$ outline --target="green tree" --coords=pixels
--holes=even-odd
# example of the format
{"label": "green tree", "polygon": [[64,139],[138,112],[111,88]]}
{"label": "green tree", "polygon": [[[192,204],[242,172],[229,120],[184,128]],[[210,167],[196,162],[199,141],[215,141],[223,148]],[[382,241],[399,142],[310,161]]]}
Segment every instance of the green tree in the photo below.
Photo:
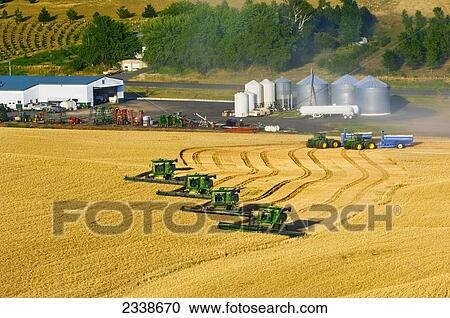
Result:
{"label": "green tree", "polygon": [[72,8],[71,8],[66,11],[66,15],[70,21],[75,21],[79,19],[79,17],[77,11],[76,11]]}
{"label": "green tree", "polygon": [[383,55],[383,64],[386,69],[390,71],[394,71],[400,69],[403,63],[401,56],[394,50],[387,49]]}
{"label": "green tree", "polygon": [[3,9],[1,16],[2,19],[4,19],[8,18],[8,13],[6,9]]}
{"label": "green tree", "polygon": [[142,12],[142,17],[147,18],[152,18],[157,16],[157,13],[155,9],[152,5],[153,4],[148,4],[145,8],[143,14]]}
{"label": "green tree", "polygon": [[7,111],[8,113],[8,111],[4,105],[0,105],[0,122],[4,122],[8,121]]}
{"label": "green tree", "polygon": [[414,17],[408,15],[405,9],[402,14],[402,19],[405,31],[400,34],[399,39],[399,43],[398,50],[400,54],[404,59],[407,65],[413,68],[417,68],[424,64],[425,60],[426,50],[424,44],[424,39],[425,27],[427,22],[425,17],[421,13],[420,11],[416,11],[416,13]]}
{"label": "green tree", "polygon": [[21,10],[17,8],[15,11],[14,16],[15,21],[18,23],[22,22],[24,21],[24,17],[22,12]]}
{"label": "green tree", "polygon": [[160,12],[160,16],[172,16],[189,13],[193,11],[196,6],[197,5],[189,1],[183,0],[172,3],[167,7]]}
{"label": "green tree", "polygon": [[53,18],[50,14],[48,10],[44,7],[43,7],[40,12],[38,16],[38,21],[41,22],[49,22],[53,20]]}
{"label": "green tree", "polygon": [[321,51],[329,49],[335,49],[337,44],[335,39],[329,34],[324,32],[314,33],[314,45],[316,49],[316,50]]}
{"label": "green tree", "polygon": [[342,0],[342,5],[340,11],[339,37],[342,45],[353,43],[359,40],[361,35],[361,31],[362,23],[361,14],[356,1],[352,0]]}
{"label": "green tree", "polygon": [[85,65],[100,65],[113,66],[121,60],[131,57],[142,50],[142,46],[137,37],[133,35],[128,26],[107,16],[96,15],[91,23],[84,30],[82,38],[82,43],[78,50],[78,56]]}
{"label": "green tree", "polygon": [[133,15],[125,6],[121,6],[117,11],[117,15],[122,19],[126,19],[132,17]]}
{"label": "green tree", "polygon": [[442,9],[438,7],[433,9],[434,15],[429,21],[429,26],[425,32],[424,45],[426,49],[426,62],[428,66],[433,67],[437,67],[441,65],[446,62],[449,56],[450,50],[450,26],[449,22],[450,20],[448,16],[446,17]]}

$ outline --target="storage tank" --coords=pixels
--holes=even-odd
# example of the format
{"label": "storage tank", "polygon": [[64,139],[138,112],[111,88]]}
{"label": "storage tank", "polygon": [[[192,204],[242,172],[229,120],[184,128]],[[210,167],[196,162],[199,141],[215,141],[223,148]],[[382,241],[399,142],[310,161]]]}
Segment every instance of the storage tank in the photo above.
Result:
{"label": "storage tank", "polygon": [[260,83],[263,87],[263,100],[264,108],[269,108],[275,105],[275,83],[269,79],[265,79]]}
{"label": "storage tank", "polygon": [[249,112],[249,95],[243,92],[239,92],[234,95],[235,109],[235,117],[247,117]]}
{"label": "storage tank", "polygon": [[248,95],[249,101],[249,112],[253,111],[255,109],[256,105],[257,98],[256,94],[255,94],[251,92],[244,92]]}
{"label": "storage tank", "polygon": [[[311,75],[297,83],[297,103],[298,107],[303,106],[319,106],[330,105],[329,90],[329,84],[325,81],[314,75]],[[313,83],[315,94],[315,99],[311,92],[311,83]]]}
{"label": "storage tank", "polygon": [[245,91],[248,92],[254,93],[256,96],[256,105],[258,106],[262,105],[264,100],[263,93],[263,87],[260,83],[255,80],[253,80],[245,84]]}
{"label": "storage tank", "polygon": [[363,79],[355,84],[357,92],[357,104],[359,107],[361,115],[371,116],[382,115],[387,115],[391,113],[390,92],[390,87],[385,83],[377,79],[372,76],[368,76]]}
{"label": "storage tank", "polygon": [[359,81],[351,76],[347,74],[342,77],[331,84],[331,105],[357,105],[356,96],[356,89],[355,84]]}
{"label": "storage tank", "polygon": [[292,109],[292,82],[288,79],[284,77],[281,77],[276,80],[275,81],[275,89],[276,105],[284,109]]}

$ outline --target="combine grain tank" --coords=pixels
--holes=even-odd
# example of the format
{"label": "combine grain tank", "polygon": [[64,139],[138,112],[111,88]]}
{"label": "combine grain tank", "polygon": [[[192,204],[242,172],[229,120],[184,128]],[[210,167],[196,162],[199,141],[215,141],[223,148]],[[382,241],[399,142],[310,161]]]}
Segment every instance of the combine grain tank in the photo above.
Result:
{"label": "combine grain tank", "polygon": [[235,109],[235,117],[247,117],[249,112],[249,95],[243,92],[239,92],[234,95]]}
{"label": "combine grain tank", "polygon": [[390,99],[390,87],[385,83],[371,76],[368,76],[355,84],[357,91],[357,104],[359,107],[361,115],[371,116],[384,115],[388,115],[391,113],[390,108],[391,108]]}
{"label": "combine grain tank", "polygon": [[251,92],[244,92],[248,95],[249,103],[249,112],[252,112],[256,107],[257,98],[256,94],[255,94]]}
{"label": "combine grain tank", "polygon": [[269,80],[270,79],[265,79],[260,83],[263,87],[263,100],[264,108],[269,108],[274,106],[275,104],[275,86],[274,82]]}
{"label": "combine grain tank", "polygon": [[292,82],[286,78],[285,77],[281,77],[276,80],[275,81],[275,91],[276,103],[277,107],[279,107],[286,110],[292,109]]}
{"label": "combine grain tank", "polygon": [[255,80],[253,80],[245,84],[245,91],[248,92],[254,93],[256,96],[256,104],[257,106],[261,106],[263,103],[264,99],[263,95],[264,95],[263,87],[260,83]]}
{"label": "combine grain tank", "polygon": [[[298,107],[303,106],[323,106],[330,105],[329,90],[329,84],[325,81],[314,75],[311,75],[297,83],[297,103]],[[312,87],[314,87],[315,94],[312,93]]]}
{"label": "combine grain tank", "polygon": [[355,85],[358,81],[353,77],[349,75],[345,75],[331,84],[331,103],[334,105],[357,105],[356,98],[356,89]]}

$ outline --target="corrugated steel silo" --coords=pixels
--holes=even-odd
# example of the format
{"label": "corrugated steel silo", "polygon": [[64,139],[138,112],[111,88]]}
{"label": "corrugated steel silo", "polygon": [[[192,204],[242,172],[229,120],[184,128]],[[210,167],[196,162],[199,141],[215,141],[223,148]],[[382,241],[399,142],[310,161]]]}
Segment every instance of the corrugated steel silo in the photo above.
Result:
{"label": "corrugated steel silo", "polygon": [[274,82],[268,79],[265,79],[259,83],[263,86],[263,91],[264,91],[263,95],[263,100],[264,108],[268,108],[272,107],[275,103],[275,86]]}
{"label": "corrugated steel silo", "polygon": [[249,101],[249,112],[253,111],[255,108],[256,107],[257,95],[251,92],[244,92],[248,95]]}
{"label": "corrugated steel silo", "polygon": [[235,109],[235,117],[247,117],[249,112],[249,99],[248,94],[247,94],[243,92],[239,92],[234,95]]}
{"label": "corrugated steel silo", "polygon": [[276,103],[278,107],[280,107],[284,109],[292,109],[292,82],[288,79],[284,77],[281,77],[276,80],[275,81],[275,91]]}
{"label": "corrugated steel silo", "polygon": [[264,95],[263,91],[263,87],[260,83],[255,80],[253,80],[245,84],[245,90],[246,92],[250,92],[255,94],[257,98],[256,101],[257,106],[261,106],[263,103],[264,99],[263,95]]}
{"label": "corrugated steel silo", "polygon": [[[297,83],[297,107],[310,105],[315,106],[323,106],[330,105],[329,90],[329,84],[325,81],[314,75],[311,75]],[[312,81],[315,93],[315,99],[311,92],[311,86]]]}
{"label": "corrugated steel silo", "polygon": [[355,84],[357,91],[357,104],[359,107],[361,115],[371,116],[378,115],[387,115],[391,113],[390,90],[390,86],[383,82],[371,76],[368,76],[363,79]]}
{"label": "corrugated steel silo", "polygon": [[345,75],[331,84],[331,104],[336,105],[357,105],[356,96],[356,89],[355,84],[359,81],[353,77],[349,75]]}

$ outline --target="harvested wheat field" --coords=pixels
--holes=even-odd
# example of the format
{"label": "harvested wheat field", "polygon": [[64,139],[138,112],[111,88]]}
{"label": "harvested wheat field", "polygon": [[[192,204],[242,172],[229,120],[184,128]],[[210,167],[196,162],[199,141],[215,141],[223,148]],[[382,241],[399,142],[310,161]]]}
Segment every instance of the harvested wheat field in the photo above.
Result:
{"label": "harvested wheat field", "polygon": [[[50,130],[0,128],[1,192],[0,297],[119,297],[123,296],[152,297],[361,297],[450,297],[450,139],[416,137],[419,144],[412,148],[365,151],[321,150],[304,148],[306,136],[273,134],[244,135],[198,132]],[[82,216],[78,222],[66,225],[64,235],[55,237],[52,233],[52,202],[65,200],[98,201],[144,201],[161,198],[154,195],[157,189],[171,189],[175,186],[124,182],[122,176],[136,174],[146,170],[151,159],[159,157],[178,158],[199,172],[215,173],[220,186],[240,186],[242,199],[249,202],[273,202],[279,205],[291,203],[299,213],[301,220],[313,223],[325,217],[325,213],[308,211],[308,206],[315,203],[327,203],[339,207],[354,203],[373,203],[380,214],[386,204],[399,205],[402,213],[394,216],[392,231],[386,231],[383,223],[375,223],[375,229],[355,232],[346,231],[341,224],[346,222],[367,223],[367,212],[355,213],[337,221],[337,231],[331,232],[320,222],[304,238],[291,238],[269,234],[222,232],[213,234],[205,232],[218,221],[210,219],[201,231],[193,234],[174,234],[165,229],[163,212],[153,213],[153,234],[144,235],[142,229],[142,213],[136,211],[133,226],[124,234],[113,236],[95,236],[86,229]],[[176,213],[176,221],[181,224],[193,224],[197,215]],[[114,212],[102,212],[99,217],[102,223],[121,222]]]}

